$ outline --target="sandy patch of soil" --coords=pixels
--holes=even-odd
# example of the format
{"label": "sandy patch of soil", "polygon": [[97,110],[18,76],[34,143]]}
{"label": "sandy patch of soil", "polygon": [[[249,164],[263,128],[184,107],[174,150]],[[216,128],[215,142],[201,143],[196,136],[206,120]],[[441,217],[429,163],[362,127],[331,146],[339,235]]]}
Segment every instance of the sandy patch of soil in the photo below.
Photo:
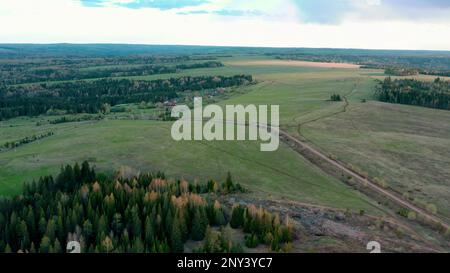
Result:
{"label": "sandy patch of soil", "polygon": [[305,61],[289,60],[256,60],[254,61],[241,61],[231,62],[228,64],[239,66],[263,65],[284,66],[305,67],[328,68],[332,68],[353,69],[359,69],[360,65],[353,64],[347,63],[336,63],[314,62]]}

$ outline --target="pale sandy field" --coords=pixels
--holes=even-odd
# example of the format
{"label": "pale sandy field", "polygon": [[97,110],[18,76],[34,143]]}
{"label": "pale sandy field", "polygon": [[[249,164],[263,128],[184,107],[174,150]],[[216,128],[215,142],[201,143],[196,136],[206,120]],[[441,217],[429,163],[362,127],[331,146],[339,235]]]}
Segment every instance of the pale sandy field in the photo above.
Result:
{"label": "pale sandy field", "polygon": [[229,62],[230,65],[243,66],[258,65],[265,66],[269,65],[280,66],[290,66],[305,67],[328,68],[354,69],[360,68],[360,65],[353,64],[347,63],[336,63],[314,62],[305,61],[289,60],[252,60],[250,61],[237,61]]}

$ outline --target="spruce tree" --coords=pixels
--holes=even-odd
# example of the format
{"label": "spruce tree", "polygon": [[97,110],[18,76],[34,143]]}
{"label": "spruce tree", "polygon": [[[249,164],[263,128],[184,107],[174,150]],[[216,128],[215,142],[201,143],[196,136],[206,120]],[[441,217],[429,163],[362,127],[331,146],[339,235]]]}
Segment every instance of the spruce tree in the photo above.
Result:
{"label": "spruce tree", "polygon": [[9,244],[7,244],[5,248],[4,253],[12,253],[12,250]]}
{"label": "spruce tree", "polygon": [[230,226],[235,229],[242,227],[244,223],[244,209],[240,206],[234,206],[232,210],[232,214],[230,222]]}
{"label": "spruce tree", "polygon": [[53,251],[55,253],[62,253],[62,248],[60,243],[58,239],[56,239],[54,244]]}
{"label": "spruce tree", "polygon": [[146,217],[145,226],[145,243],[147,247],[151,247],[152,246],[154,242],[155,234],[152,221],[149,215]]}
{"label": "spruce tree", "polygon": [[192,231],[191,235],[193,240],[197,241],[201,241],[204,238],[207,226],[208,226],[208,221],[206,215],[206,214],[203,208],[197,206],[195,208],[192,226]]}
{"label": "spruce tree", "polygon": [[41,241],[40,243],[39,250],[40,253],[49,253],[51,249],[51,242],[49,237],[48,236],[44,236]]}
{"label": "spruce tree", "polygon": [[133,242],[132,248],[131,252],[134,253],[143,253],[145,252],[145,248],[143,243],[141,239],[142,238],[136,237]]}
{"label": "spruce tree", "polygon": [[170,239],[171,243],[171,248],[172,252],[178,253],[182,253],[184,250],[184,245],[182,237],[182,233],[180,227],[180,222],[178,218],[176,217],[174,220],[172,227],[171,235]]}

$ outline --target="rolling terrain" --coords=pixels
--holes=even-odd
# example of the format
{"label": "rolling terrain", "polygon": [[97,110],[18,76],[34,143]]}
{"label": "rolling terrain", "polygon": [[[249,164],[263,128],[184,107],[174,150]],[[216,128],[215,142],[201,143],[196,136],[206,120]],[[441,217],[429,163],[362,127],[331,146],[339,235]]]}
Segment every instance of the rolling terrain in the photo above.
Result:
{"label": "rolling terrain", "polygon": [[[115,77],[116,79],[147,80],[178,78],[189,76],[228,76],[247,73],[254,77],[256,84],[239,88],[224,96],[211,98],[209,102],[221,104],[280,104],[280,121],[283,132],[309,145],[322,154],[334,159],[351,169],[384,183],[383,187],[426,211],[446,219],[450,218],[450,209],[447,200],[450,196],[450,148],[450,111],[375,102],[373,90],[377,79],[384,78],[382,70],[362,69],[355,65],[323,65],[272,59],[261,56],[218,57],[224,67],[190,69],[175,73],[140,76]],[[0,195],[9,196],[17,194],[22,190],[22,183],[50,173],[56,174],[62,165],[87,160],[100,171],[110,174],[121,168],[130,168],[133,173],[163,170],[168,176],[202,182],[212,179],[223,180],[229,170],[235,180],[249,189],[251,198],[276,202],[281,200],[351,211],[378,217],[396,217],[397,210],[392,210],[325,171],[283,142],[278,151],[271,153],[260,152],[258,142],[175,142],[170,137],[171,122],[153,120],[158,109],[145,109],[131,104],[122,106],[129,110],[119,113],[110,112],[101,119],[53,124],[47,122],[58,117],[47,115],[32,117],[20,117],[0,122],[0,144],[52,131],[52,135],[10,150],[0,151]],[[346,100],[338,102],[329,100],[333,94],[340,94]],[[431,80],[433,76],[421,75],[415,78]],[[189,103],[196,92],[185,99]]]}

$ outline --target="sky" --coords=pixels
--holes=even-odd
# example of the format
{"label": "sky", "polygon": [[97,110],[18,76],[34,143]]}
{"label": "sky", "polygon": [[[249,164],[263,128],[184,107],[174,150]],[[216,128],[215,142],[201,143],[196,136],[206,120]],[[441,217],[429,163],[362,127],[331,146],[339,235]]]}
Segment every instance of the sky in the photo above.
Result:
{"label": "sky", "polygon": [[111,43],[240,46],[353,48],[387,49],[450,50],[450,0],[0,0],[0,43]]}

